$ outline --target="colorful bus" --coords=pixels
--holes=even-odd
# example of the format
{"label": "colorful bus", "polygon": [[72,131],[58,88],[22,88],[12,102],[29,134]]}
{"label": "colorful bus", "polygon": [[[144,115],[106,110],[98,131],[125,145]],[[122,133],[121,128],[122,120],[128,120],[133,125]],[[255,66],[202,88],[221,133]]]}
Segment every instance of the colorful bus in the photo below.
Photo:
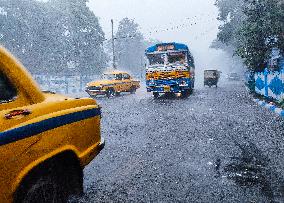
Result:
{"label": "colorful bus", "polygon": [[147,92],[152,92],[156,99],[160,94],[165,93],[180,93],[184,97],[188,97],[194,88],[195,72],[194,60],[191,54],[187,45],[173,42],[174,43],[165,43],[157,44],[146,49],[146,55],[148,59],[148,65],[146,68],[146,80]]}

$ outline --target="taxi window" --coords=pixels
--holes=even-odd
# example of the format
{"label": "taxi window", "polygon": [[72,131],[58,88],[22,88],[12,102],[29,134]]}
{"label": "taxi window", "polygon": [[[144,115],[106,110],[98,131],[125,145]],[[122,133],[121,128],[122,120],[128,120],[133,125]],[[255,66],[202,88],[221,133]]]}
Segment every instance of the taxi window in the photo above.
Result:
{"label": "taxi window", "polygon": [[0,104],[9,102],[15,98],[17,94],[16,89],[10,82],[7,77],[6,77],[4,73],[0,72]]}
{"label": "taxi window", "polygon": [[130,75],[128,74],[123,74],[123,79],[130,79]]}
{"label": "taxi window", "polygon": [[122,80],[122,74],[116,74],[116,80]]}

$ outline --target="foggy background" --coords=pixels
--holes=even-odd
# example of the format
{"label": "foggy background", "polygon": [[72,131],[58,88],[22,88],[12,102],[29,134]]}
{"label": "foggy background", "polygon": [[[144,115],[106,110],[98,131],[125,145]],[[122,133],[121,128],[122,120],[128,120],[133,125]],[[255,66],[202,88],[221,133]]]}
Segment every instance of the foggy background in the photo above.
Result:
{"label": "foggy background", "polygon": [[[221,79],[231,72],[242,73],[243,65],[231,56],[235,51],[218,50],[210,47],[213,41],[217,42],[214,47],[223,48],[221,42],[216,40],[219,26],[226,21],[217,20],[219,11],[227,7],[226,1],[217,8],[214,0],[177,0],[173,1],[165,0],[82,0],[0,0],[0,43],[15,55],[33,75],[43,89],[51,89],[56,92],[62,91],[69,92],[83,91],[85,84],[98,78],[105,69],[112,66],[111,29],[111,19],[114,20],[115,49],[116,63],[118,68],[129,72],[143,82],[145,75],[145,66],[146,61],[144,52],[147,47],[159,42],[178,42],[187,44],[195,59],[197,84],[203,84],[203,69],[217,69],[223,72]],[[230,4],[231,9],[236,8],[234,4]],[[230,36],[230,30],[223,31]]]}
{"label": "foggy background", "polygon": [[199,85],[203,77],[203,69],[216,69],[220,70],[225,74],[231,71],[238,71],[240,69],[238,63],[232,61],[232,56],[221,50],[211,49],[210,46],[213,40],[216,39],[217,34],[220,23],[217,19],[218,13],[218,9],[214,4],[215,0],[204,0],[200,1],[196,0],[177,0],[173,1],[167,0],[144,0],[140,1],[136,0],[90,0],[88,4],[89,8],[93,11],[98,18],[107,38],[111,38],[111,19],[114,19],[114,29],[116,32],[119,21],[125,17],[133,19],[140,25],[140,29],[146,38],[150,39],[154,39],[165,42],[181,42],[188,45],[195,59],[197,82]]}

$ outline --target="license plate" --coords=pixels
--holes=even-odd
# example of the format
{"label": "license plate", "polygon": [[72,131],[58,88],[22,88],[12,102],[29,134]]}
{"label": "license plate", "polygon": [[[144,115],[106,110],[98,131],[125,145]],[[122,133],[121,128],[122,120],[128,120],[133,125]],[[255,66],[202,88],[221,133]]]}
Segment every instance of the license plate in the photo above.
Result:
{"label": "license plate", "polygon": [[170,86],[164,86],[164,91],[166,92],[170,92]]}

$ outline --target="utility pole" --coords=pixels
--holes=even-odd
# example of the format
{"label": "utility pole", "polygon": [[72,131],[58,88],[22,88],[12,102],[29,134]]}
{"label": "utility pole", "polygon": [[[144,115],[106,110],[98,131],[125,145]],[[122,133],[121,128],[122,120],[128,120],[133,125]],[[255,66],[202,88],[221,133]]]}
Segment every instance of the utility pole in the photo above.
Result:
{"label": "utility pole", "polygon": [[112,45],[113,59],[113,69],[116,69],[115,57],[115,53],[114,38],[114,24],[113,19],[111,19],[112,33]]}

